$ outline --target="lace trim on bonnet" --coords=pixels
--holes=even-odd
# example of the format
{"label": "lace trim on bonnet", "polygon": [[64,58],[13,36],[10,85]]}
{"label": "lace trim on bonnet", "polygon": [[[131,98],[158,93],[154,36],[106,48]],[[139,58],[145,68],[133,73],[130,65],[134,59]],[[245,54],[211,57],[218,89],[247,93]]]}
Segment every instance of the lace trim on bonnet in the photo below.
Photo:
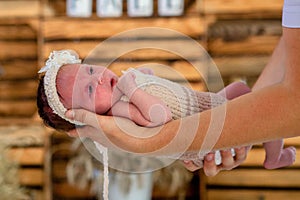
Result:
{"label": "lace trim on bonnet", "polygon": [[56,114],[67,121],[73,124],[80,125],[84,125],[83,123],[73,120],[66,118],[64,115],[67,110],[61,102],[58,95],[56,85],[56,80],[57,74],[59,70],[63,65],[68,64],[72,64],[81,63],[81,61],[78,57],[78,56],[74,51],[68,50],[63,50],[61,51],[55,51],[51,52],[49,56],[45,66],[44,67],[40,69],[38,73],[42,73],[45,72],[44,83],[45,95],[46,93],[48,103],[51,108],[55,114]]}
{"label": "lace trim on bonnet", "polygon": [[[60,51],[55,51],[51,52],[47,61],[44,67],[39,70],[38,73],[42,73],[45,72],[44,82],[44,86],[45,92],[47,99],[49,105],[55,114],[56,114],[67,121],[76,125],[84,125],[83,123],[73,120],[68,119],[64,115],[67,110],[62,103],[59,98],[57,91],[56,84],[56,80],[57,74],[60,68],[61,67],[66,64],[77,64],[81,63],[81,58],[80,60],[77,53],[71,50],[62,50]],[[103,154],[104,175],[103,194],[103,199],[108,200],[108,186],[109,182],[108,177],[108,163],[107,148],[96,142],[94,142],[99,153]]]}

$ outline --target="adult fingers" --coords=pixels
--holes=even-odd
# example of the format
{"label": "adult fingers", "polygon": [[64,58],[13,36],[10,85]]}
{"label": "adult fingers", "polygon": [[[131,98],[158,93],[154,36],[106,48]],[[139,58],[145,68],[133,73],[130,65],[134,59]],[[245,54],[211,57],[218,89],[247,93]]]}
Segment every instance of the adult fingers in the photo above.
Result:
{"label": "adult fingers", "polygon": [[240,164],[246,160],[247,156],[247,154],[250,148],[252,147],[249,146],[245,146],[247,147],[235,148],[235,160],[237,164]]}
{"label": "adult fingers", "polygon": [[220,152],[222,159],[222,163],[219,165],[216,164],[215,158],[215,154],[213,153],[209,153],[209,154],[205,156],[203,169],[206,176],[213,176],[217,175],[220,171],[225,170],[229,170],[237,166],[234,159],[231,153],[231,151],[223,150],[224,151],[220,151]]}
{"label": "adult fingers", "polygon": [[206,176],[214,176],[218,174],[221,169],[220,167],[216,165],[215,161],[215,157],[214,153],[210,153],[205,156],[204,161],[203,170]]}
{"label": "adult fingers", "polygon": [[235,159],[232,154],[231,151],[232,150],[223,150],[221,151],[222,163],[222,169],[226,170],[230,170],[234,168],[235,167],[236,167]]}
{"label": "adult fingers", "polygon": [[71,109],[73,110],[68,110],[65,114],[66,117],[72,120],[75,120],[83,123],[87,125],[92,126],[96,128],[100,128],[99,127],[98,119],[96,114],[83,109]]}
{"label": "adult fingers", "polygon": [[225,170],[230,170],[238,166],[243,162],[244,162],[247,156],[248,151],[251,149],[251,146],[247,146],[245,147],[235,148],[235,156],[232,155],[231,150],[226,150],[220,151],[222,159],[222,161],[221,165],[216,165],[214,156],[216,156],[213,153],[207,154],[204,160],[204,165],[203,169],[205,174],[208,176],[213,176],[217,175],[220,171]]}

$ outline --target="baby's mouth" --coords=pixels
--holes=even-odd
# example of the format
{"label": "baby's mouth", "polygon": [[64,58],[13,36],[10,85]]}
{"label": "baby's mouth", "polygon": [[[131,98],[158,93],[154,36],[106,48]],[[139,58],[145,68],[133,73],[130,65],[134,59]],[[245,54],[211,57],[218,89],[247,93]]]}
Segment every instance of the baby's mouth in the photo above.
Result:
{"label": "baby's mouth", "polygon": [[117,79],[114,77],[113,77],[110,82],[112,88],[114,88],[117,83]]}

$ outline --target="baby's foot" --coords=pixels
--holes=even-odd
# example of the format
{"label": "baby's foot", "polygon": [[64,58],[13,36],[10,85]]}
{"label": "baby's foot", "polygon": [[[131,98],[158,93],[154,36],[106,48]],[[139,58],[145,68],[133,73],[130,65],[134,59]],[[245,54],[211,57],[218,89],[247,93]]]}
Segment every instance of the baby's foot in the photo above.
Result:
{"label": "baby's foot", "polygon": [[286,147],[288,148],[284,148],[281,152],[281,154],[277,160],[271,160],[266,158],[265,162],[264,163],[264,167],[267,169],[273,169],[290,166],[291,165],[294,163],[296,156],[296,148],[294,147]]}

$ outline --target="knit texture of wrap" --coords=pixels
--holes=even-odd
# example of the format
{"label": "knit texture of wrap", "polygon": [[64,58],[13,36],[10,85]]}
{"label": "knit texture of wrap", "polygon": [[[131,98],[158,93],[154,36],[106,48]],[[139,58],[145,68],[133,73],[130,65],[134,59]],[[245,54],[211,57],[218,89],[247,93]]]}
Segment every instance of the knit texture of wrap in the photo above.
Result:
{"label": "knit texture of wrap", "polygon": [[[128,69],[135,74],[135,80],[137,87],[141,89],[150,94],[159,98],[170,108],[172,115],[172,119],[177,119],[181,118],[197,113],[207,110],[220,105],[226,102],[226,98],[218,94],[209,92],[204,92],[196,91],[177,83],[153,75],[145,74],[137,70],[133,69]],[[197,152],[184,152],[179,158],[183,160],[191,160],[201,168],[203,164],[203,158],[201,153]],[[120,100],[128,101],[127,97],[123,96]],[[167,156],[169,157],[178,158],[177,154],[173,156]]]}

